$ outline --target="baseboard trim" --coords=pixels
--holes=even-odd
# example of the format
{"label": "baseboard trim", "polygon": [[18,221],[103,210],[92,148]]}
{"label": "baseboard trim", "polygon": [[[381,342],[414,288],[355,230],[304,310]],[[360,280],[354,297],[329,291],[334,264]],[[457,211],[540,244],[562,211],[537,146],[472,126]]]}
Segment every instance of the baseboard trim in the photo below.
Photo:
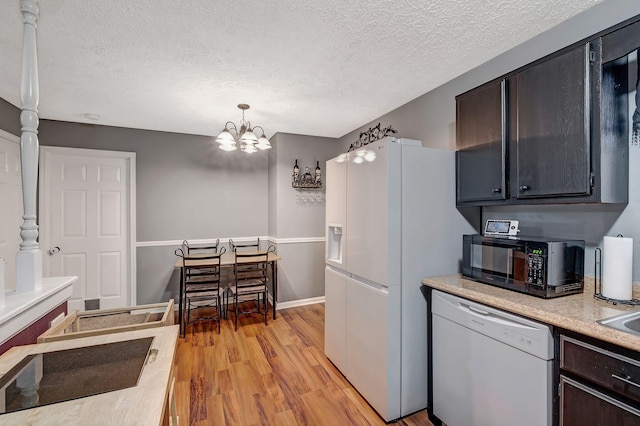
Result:
{"label": "baseboard trim", "polygon": [[[316,297],[284,302],[278,302],[276,310],[286,309],[295,307],[304,306],[312,304],[323,303],[325,302],[325,296]],[[174,306],[174,311],[177,312],[179,308],[179,304],[176,302]],[[272,304],[273,300],[271,293],[268,296],[269,303]],[[227,305],[231,305],[231,303],[227,303]],[[160,310],[159,312],[164,310]]]}
{"label": "baseboard trim", "polygon": [[277,310],[285,309],[289,308],[302,306],[319,303],[325,303],[325,296],[320,296],[322,297],[317,297],[297,300],[285,302],[279,302],[277,305]]}

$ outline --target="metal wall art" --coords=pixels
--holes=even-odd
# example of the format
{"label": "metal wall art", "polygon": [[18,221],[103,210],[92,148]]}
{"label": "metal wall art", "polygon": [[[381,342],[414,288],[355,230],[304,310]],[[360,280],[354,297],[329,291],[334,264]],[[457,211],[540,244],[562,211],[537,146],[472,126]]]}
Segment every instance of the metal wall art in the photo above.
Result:
{"label": "metal wall art", "polygon": [[311,172],[309,167],[305,165],[305,169],[302,174],[298,165],[298,161],[296,158],[295,163],[293,168],[292,183],[292,188],[303,189],[315,189],[322,188],[322,181],[321,170],[319,166],[319,161],[317,161],[315,170],[313,174]]}
{"label": "metal wall art", "polygon": [[350,145],[349,152],[373,142],[374,142],[390,135],[391,134],[395,134],[396,130],[392,129],[391,125],[383,129],[381,127],[381,123],[378,123],[378,125],[365,131],[360,133],[357,141]]}

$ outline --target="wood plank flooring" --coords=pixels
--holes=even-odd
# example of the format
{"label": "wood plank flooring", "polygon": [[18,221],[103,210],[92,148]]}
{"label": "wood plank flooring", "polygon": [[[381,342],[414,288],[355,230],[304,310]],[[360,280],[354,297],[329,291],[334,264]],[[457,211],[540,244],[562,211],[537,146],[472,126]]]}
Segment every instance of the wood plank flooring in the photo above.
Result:
{"label": "wood plank flooring", "polygon": [[[189,325],[185,338],[179,339],[176,357],[176,373],[175,396],[180,425],[384,425],[385,423],[324,355],[324,303],[280,310],[275,321],[270,318],[267,327],[260,316],[242,317],[235,333],[232,320],[223,320],[221,334],[217,335],[217,325],[212,322],[202,322]],[[408,426],[419,425],[432,426],[424,410],[395,423]]]}

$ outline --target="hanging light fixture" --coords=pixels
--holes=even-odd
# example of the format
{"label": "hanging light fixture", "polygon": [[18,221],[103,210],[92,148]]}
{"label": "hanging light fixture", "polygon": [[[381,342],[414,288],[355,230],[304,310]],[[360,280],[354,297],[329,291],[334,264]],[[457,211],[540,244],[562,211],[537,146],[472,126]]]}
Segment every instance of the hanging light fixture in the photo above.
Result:
{"label": "hanging light fixture", "polygon": [[[271,145],[264,132],[262,126],[256,126],[252,128],[250,122],[245,121],[244,112],[251,107],[247,104],[238,104],[238,108],[242,110],[242,117],[239,130],[233,122],[229,121],[225,124],[225,127],[215,140],[219,144],[219,148],[225,151],[231,151],[236,150],[239,144],[241,150],[249,154],[261,150],[271,149]],[[261,136],[257,137],[253,130],[260,129]]]}

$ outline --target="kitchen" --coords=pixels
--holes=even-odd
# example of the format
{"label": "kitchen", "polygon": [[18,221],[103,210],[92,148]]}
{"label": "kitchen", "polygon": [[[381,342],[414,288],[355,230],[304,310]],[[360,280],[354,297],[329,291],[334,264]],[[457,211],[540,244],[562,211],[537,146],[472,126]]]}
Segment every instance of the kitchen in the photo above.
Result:
{"label": "kitchen", "polygon": [[[226,170],[226,179],[262,183],[251,190],[256,192],[255,205],[273,206],[278,215],[260,215],[223,228],[209,220],[199,222],[193,229],[173,219],[179,215],[176,198],[181,188],[171,181],[179,170],[186,174],[185,182],[200,182],[205,175],[214,180],[224,178],[208,166],[197,163],[195,169],[193,158],[212,158],[206,149],[208,138],[138,130],[85,125],[43,120],[40,127],[41,144],[130,151],[137,150],[139,187],[137,252],[138,258],[138,303],[146,303],[165,299],[177,290],[177,277],[167,265],[173,265],[173,247],[159,244],[162,242],[207,236],[231,236],[268,235],[280,241],[278,251],[289,264],[283,264],[281,269],[288,272],[280,281],[282,285],[281,301],[285,302],[324,296],[323,263],[323,242],[314,240],[325,236],[322,215],[307,206],[297,205],[290,195],[276,190],[275,179],[288,183],[294,158],[305,159],[305,163],[311,163],[311,158],[325,160],[345,151],[361,131],[380,122],[392,124],[403,137],[420,140],[427,146],[451,149],[455,144],[455,96],[528,62],[640,13],[636,5],[622,2],[605,2],[477,68],[338,139],[282,134],[275,136],[281,149],[268,160],[264,157],[252,159],[239,170]],[[623,211],[601,206],[565,206],[489,208],[492,215],[520,219],[522,226],[535,224],[537,231],[545,222],[556,228],[548,231],[583,235],[592,251],[609,231],[631,237],[637,242],[640,237],[634,223],[638,197],[634,185],[629,185],[629,203]],[[18,110],[3,102],[0,117],[1,128],[18,135]],[[637,149],[630,147],[630,162],[637,165]],[[154,184],[168,189],[163,193],[151,190]],[[590,274],[591,257],[587,255],[585,271]],[[177,167],[168,174],[162,173],[157,169]],[[305,238],[302,242],[285,241],[293,237]],[[630,169],[630,182],[634,182],[634,170],[633,165]],[[304,269],[297,266],[300,259],[306,259]],[[270,169],[267,165],[271,160],[277,165]],[[157,211],[167,211],[166,215],[159,215]]]}

